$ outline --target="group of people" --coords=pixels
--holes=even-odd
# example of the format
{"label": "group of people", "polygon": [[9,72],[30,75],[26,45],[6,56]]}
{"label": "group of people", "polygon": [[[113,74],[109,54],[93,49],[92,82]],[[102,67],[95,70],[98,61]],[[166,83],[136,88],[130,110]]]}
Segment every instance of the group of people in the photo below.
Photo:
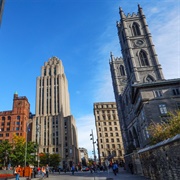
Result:
{"label": "group of people", "polygon": [[35,167],[34,170],[34,176],[35,178],[37,174],[40,178],[40,176],[43,178],[47,177],[48,179],[49,175],[49,169],[50,171],[48,164],[45,166],[40,167],[42,168],[38,167]]}

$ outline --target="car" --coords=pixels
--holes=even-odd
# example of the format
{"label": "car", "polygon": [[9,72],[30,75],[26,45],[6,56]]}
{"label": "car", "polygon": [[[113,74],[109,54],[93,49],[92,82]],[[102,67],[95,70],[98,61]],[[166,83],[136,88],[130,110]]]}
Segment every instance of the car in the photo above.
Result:
{"label": "car", "polygon": [[82,167],[82,171],[89,171],[89,167],[84,167],[86,166]]}

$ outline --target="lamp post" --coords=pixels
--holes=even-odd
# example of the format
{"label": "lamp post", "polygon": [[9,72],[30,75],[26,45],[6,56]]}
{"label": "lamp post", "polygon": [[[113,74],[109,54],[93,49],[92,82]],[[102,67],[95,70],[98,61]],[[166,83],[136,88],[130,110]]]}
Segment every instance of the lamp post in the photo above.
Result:
{"label": "lamp post", "polygon": [[38,166],[39,168],[39,161],[40,163],[39,154],[39,150],[40,136],[40,124],[38,124],[36,128],[37,132],[37,139],[38,143],[37,156]]}
{"label": "lamp post", "polygon": [[28,131],[28,127],[29,125],[32,121],[33,120],[26,122],[26,136],[25,149],[25,164],[24,164],[26,168],[27,153],[27,141]]}
{"label": "lamp post", "polygon": [[91,136],[93,137],[89,140],[92,140],[93,146],[93,151],[94,153],[93,152],[94,156],[94,160],[96,163],[96,158],[95,145],[94,145],[96,142],[94,140],[93,130],[91,130],[91,132],[90,136]]}

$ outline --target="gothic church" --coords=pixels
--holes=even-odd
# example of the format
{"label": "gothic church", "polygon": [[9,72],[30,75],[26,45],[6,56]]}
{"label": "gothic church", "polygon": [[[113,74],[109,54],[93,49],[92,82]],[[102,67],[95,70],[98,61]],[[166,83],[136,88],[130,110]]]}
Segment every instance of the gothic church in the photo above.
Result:
{"label": "gothic church", "polygon": [[118,35],[121,47],[123,58],[114,57],[111,52],[110,68],[115,97],[117,105],[121,128],[125,152],[126,154],[130,153],[134,149],[146,147],[149,142],[149,136],[148,127],[151,122],[160,122],[166,120],[168,116],[168,112],[180,109],[180,79],[165,79],[155,49],[145,16],[141,7],[138,4],[138,13],[136,13],[125,15],[121,7],[119,10],[120,18],[120,22],[117,22]]}

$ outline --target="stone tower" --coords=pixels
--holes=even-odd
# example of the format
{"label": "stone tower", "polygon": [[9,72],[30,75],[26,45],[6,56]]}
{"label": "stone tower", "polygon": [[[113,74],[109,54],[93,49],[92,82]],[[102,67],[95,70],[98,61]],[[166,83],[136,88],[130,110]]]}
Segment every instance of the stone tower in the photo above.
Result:
{"label": "stone tower", "polygon": [[138,4],[138,12],[137,14],[133,13],[132,15],[129,14],[126,16],[121,8],[120,7],[119,14],[120,12],[121,21],[117,23],[118,34],[121,46],[122,53],[124,61],[125,67],[126,67],[128,80],[131,84],[138,83],[148,82],[161,80],[164,79],[163,73],[162,72],[161,65],[159,64],[157,55],[152,40],[151,34],[148,27],[145,16],[141,7]]}

